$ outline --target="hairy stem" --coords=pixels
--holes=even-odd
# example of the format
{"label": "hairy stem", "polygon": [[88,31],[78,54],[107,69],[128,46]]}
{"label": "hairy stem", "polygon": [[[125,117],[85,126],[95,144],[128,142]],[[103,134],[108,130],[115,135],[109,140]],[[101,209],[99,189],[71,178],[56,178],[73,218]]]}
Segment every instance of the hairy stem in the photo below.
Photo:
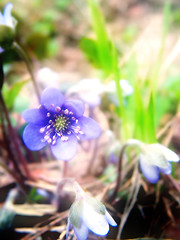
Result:
{"label": "hairy stem", "polygon": [[1,93],[0,91],[0,101],[2,108],[3,113],[4,113],[6,121],[7,121],[10,138],[12,139],[13,146],[14,144],[14,150],[15,148],[18,156],[18,158],[23,167],[24,171],[26,175],[29,179],[32,179],[32,176],[28,168],[26,160],[25,161],[24,157],[21,152],[18,141],[17,136],[11,124],[11,122],[9,116],[8,111],[4,102],[4,100]]}
{"label": "hairy stem", "polygon": [[109,197],[108,202],[112,202],[116,197],[118,193],[119,187],[120,189],[121,181],[122,165],[122,164],[124,153],[127,147],[131,145],[135,145],[139,146],[140,144],[141,143],[137,140],[135,139],[131,139],[126,142],[125,142],[121,148],[119,155],[118,162],[117,171],[117,175],[115,187],[113,192],[111,196]]}

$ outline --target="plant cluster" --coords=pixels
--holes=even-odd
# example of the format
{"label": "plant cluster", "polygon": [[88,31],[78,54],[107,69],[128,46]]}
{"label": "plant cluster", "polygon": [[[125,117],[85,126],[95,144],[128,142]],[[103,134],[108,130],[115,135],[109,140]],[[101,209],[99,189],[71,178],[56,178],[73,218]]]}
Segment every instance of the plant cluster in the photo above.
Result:
{"label": "plant cluster", "polygon": [[[162,92],[158,89],[157,82],[161,68],[160,64],[165,46],[165,40],[168,33],[169,19],[171,9],[168,1],[164,6],[164,24],[161,45],[155,65],[147,79],[143,82],[136,74],[129,80],[128,75],[132,70],[131,60],[125,64],[120,66],[121,56],[115,44],[107,32],[105,20],[97,0],[87,0],[87,4],[91,14],[91,21],[94,38],[85,36],[80,40],[79,47],[94,67],[98,69],[95,78],[84,79],[68,87],[64,90],[50,85],[43,89],[38,82],[31,59],[26,51],[18,42],[16,35],[18,22],[12,13],[13,5],[9,2],[4,8],[3,14],[0,12],[0,144],[0,165],[14,180],[17,185],[8,195],[0,213],[0,231],[4,231],[12,227],[15,215],[14,204],[20,193],[26,196],[27,200],[38,201],[47,200],[53,202],[48,191],[40,188],[37,178],[31,169],[29,162],[40,162],[43,168],[44,162],[58,161],[64,164],[61,170],[61,178],[57,180],[56,191],[52,191],[56,199],[56,212],[49,226],[58,225],[63,225],[63,220],[67,221],[67,226],[59,232],[59,239],[73,239],[74,235],[78,240],[95,239],[104,239],[111,228],[113,238],[120,239],[130,216],[134,208],[141,204],[141,195],[148,196],[148,190],[154,196],[158,195],[162,196],[167,214],[175,222],[173,215],[170,208],[165,201],[170,198],[176,208],[178,201],[175,196],[180,193],[180,188],[176,168],[180,159],[178,154],[172,148],[171,141],[167,144],[162,144],[163,136],[173,125],[178,115],[178,108],[169,124],[162,129],[162,133],[158,135],[161,117],[168,113],[168,107],[159,113],[159,98]],[[8,77],[6,66],[5,59],[9,51],[14,51],[25,64],[32,80],[33,92],[32,98],[37,97],[37,108],[27,107],[23,100],[18,98],[23,87],[28,89],[29,80],[15,81],[10,88],[7,83]],[[98,154],[101,150],[104,161],[103,169],[94,178],[100,182],[103,192],[94,186],[95,194],[79,183],[76,177],[82,171],[80,166],[76,175],[72,177],[70,162],[79,163],[79,152],[86,152],[83,161],[90,162],[85,175],[93,175],[92,170],[96,162],[101,160]],[[68,202],[71,197],[71,204],[67,211],[59,211],[61,215],[57,213],[63,199],[62,195],[66,184],[68,195],[64,200]],[[165,88],[169,96],[172,92],[174,99],[178,104],[178,89],[175,90],[172,84]],[[41,233],[30,234],[22,239],[38,239]],[[147,217],[142,203],[140,211],[145,220]],[[16,122],[13,118],[15,112],[21,121]],[[56,75],[50,71],[49,83]],[[163,231],[153,234],[157,237],[163,236]],[[156,204],[161,197],[155,199],[151,205]],[[62,7],[66,7],[66,2],[62,0]],[[176,192],[170,197],[171,189]],[[104,127],[103,117],[108,126]],[[148,233],[145,229],[143,236]],[[121,201],[125,201],[122,208]],[[73,189],[76,194],[71,194]],[[164,197],[164,191],[168,197]]]}

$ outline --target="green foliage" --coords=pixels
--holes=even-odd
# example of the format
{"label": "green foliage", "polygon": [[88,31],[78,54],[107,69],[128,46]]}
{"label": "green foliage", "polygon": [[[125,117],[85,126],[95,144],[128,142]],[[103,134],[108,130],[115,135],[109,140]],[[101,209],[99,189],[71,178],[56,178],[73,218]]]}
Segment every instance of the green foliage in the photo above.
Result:
{"label": "green foliage", "polygon": [[16,82],[9,88],[8,89],[7,85],[3,85],[2,93],[4,98],[4,100],[8,109],[11,110],[12,110],[16,99],[23,86],[29,81],[25,80],[24,81]]}
{"label": "green foliage", "polygon": [[56,0],[55,2],[55,6],[59,9],[58,10],[62,11],[66,10],[67,6],[68,7],[72,0]]}
{"label": "green foliage", "polygon": [[137,34],[137,27],[133,25],[130,25],[126,27],[123,31],[121,37],[123,42],[128,43],[133,43],[134,40]]}
{"label": "green foliage", "polygon": [[82,37],[84,38],[81,38],[80,43],[80,47],[85,54],[87,58],[89,61],[90,62],[95,66],[99,68],[101,67],[101,65],[98,58],[98,51],[96,41],[92,39],[86,37]]}
{"label": "green foliage", "polygon": [[27,45],[32,48],[38,58],[39,59],[43,59],[48,57],[52,57],[56,55],[59,51],[59,45],[57,40],[49,38],[49,36],[45,34],[40,33],[36,32],[38,33],[31,34],[27,40]]}
{"label": "green foliage", "polygon": [[168,94],[169,96],[177,101],[180,101],[180,75],[174,75],[176,76],[172,76],[166,79],[166,81],[163,86],[164,92],[165,90],[166,95]]}
{"label": "green foliage", "polygon": [[38,190],[34,187],[33,187],[30,192],[28,196],[28,199],[29,201],[34,203],[35,201],[37,203],[43,200],[45,198],[43,196],[38,194],[37,191]]}
{"label": "green foliage", "polygon": [[151,143],[156,142],[155,126],[154,119],[154,99],[152,93],[151,94],[149,98],[148,105],[143,99],[143,98],[142,94],[140,90],[140,86],[136,85],[135,88],[135,125],[134,127],[135,131],[134,138],[136,138],[147,143]]}
{"label": "green foliage", "polygon": [[171,18],[172,16],[172,23],[177,26],[179,27],[180,25],[180,9],[174,9],[172,12]]}
{"label": "green foliage", "polygon": [[116,173],[116,166],[115,166],[111,164],[109,164],[106,168],[103,173],[103,175],[101,175],[101,179],[104,183],[108,184],[114,182],[115,182],[116,178],[117,177],[115,173]]}
{"label": "green foliage", "polygon": [[149,102],[147,108],[145,112],[145,122],[146,138],[146,142],[151,143],[153,143],[157,141],[156,139],[155,126],[154,117],[155,119],[154,112],[155,114],[154,105],[154,100],[153,93],[151,93],[149,100]]}
{"label": "green foliage", "polygon": [[135,138],[136,138],[143,141],[145,140],[144,130],[145,128],[145,111],[142,98],[141,95],[140,89],[138,85],[136,85],[135,88],[135,134],[134,132]]}
{"label": "green foliage", "polygon": [[110,75],[112,72],[112,67],[113,69],[112,62],[112,43],[110,39],[106,30],[105,22],[104,17],[100,9],[98,2],[95,0],[87,0],[88,4],[91,14],[92,24],[93,30],[95,34],[95,40],[88,40],[90,43],[90,48],[87,43],[86,45],[87,41],[87,37],[86,40],[82,39],[80,46],[81,46],[87,57],[93,61],[95,59],[94,54],[95,51],[96,53],[96,59],[93,63],[97,66],[101,68],[104,72],[106,76]]}
{"label": "green foliage", "polygon": [[[155,133],[154,114],[154,101],[153,97],[154,93],[148,92],[146,97],[150,99],[145,101],[144,102],[144,97],[140,89],[139,80],[136,75],[137,73],[137,64],[134,56],[127,62],[126,66],[122,68],[120,73],[118,54],[117,50],[112,42],[109,37],[106,29],[104,17],[96,0],[88,0],[88,5],[91,11],[92,23],[93,31],[97,39],[93,40],[88,38],[83,37],[80,43],[81,48],[87,56],[88,60],[105,72],[105,76],[111,76],[115,80],[117,97],[118,97],[119,106],[117,111],[119,116],[121,119],[121,136],[124,140],[133,137],[146,142],[150,143],[156,141]],[[134,95],[130,96],[125,105],[121,88],[119,82],[121,78],[130,79],[133,84],[135,91]],[[135,35],[135,29],[130,29],[128,31],[133,30],[131,35]],[[153,87],[152,90],[153,92],[154,87],[152,83],[149,82],[149,86]],[[166,16],[168,16],[167,11],[166,12]],[[164,36],[166,32],[164,29]],[[166,17],[166,23],[168,18]],[[141,87],[144,88],[143,84]]]}
{"label": "green foliage", "polygon": [[156,96],[155,103],[156,108],[155,109],[155,126],[158,127],[163,117],[164,116],[169,113],[171,114],[175,114],[177,107],[178,101],[173,98],[169,92],[161,92]]}
{"label": "green foliage", "polygon": [[163,15],[163,25],[161,38],[161,42],[158,54],[156,60],[153,65],[154,66],[152,70],[151,71],[151,75],[149,79],[149,85],[154,93],[155,96],[156,92],[156,84],[158,80],[160,70],[163,56],[165,45],[166,38],[169,30],[170,24],[171,8],[170,1],[166,1],[164,8]]}
{"label": "green foliage", "polygon": [[169,0],[166,0],[166,2],[164,6],[163,17],[163,27],[162,42],[162,47],[165,40],[169,30],[171,17],[171,4]]}
{"label": "green foliage", "polygon": [[29,103],[30,105],[29,100],[30,99],[26,97],[20,94],[19,93],[15,99],[13,106],[14,113],[15,112],[21,114],[22,112],[29,108]]}

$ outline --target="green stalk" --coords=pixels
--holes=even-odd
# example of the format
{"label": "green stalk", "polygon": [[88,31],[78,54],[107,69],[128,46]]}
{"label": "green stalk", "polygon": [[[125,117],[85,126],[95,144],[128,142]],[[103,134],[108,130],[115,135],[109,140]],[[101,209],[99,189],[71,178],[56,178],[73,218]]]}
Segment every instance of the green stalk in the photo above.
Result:
{"label": "green stalk", "polygon": [[99,61],[103,70],[107,76],[108,75],[111,74],[112,69],[111,54],[111,49],[109,37],[106,28],[106,26],[103,14],[102,13],[97,0],[87,0],[89,8],[91,13],[92,23],[92,27],[96,37],[96,44],[98,55]]}
{"label": "green stalk", "polygon": [[162,35],[161,39],[160,48],[158,54],[157,59],[154,64],[154,68],[152,72],[152,74],[150,78],[150,82],[149,84],[154,93],[152,94],[155,94],[156,90],[156,85],[160,71],[162,61],[165,45],[166,38],[168,33],[170,22],[171,9],[171,5],[169,0],[167,0],[164,7],[163,16],[163,24]]}
{"label": "green stalk", "polygon": [[112,45],[112,56],[113,70],[115,83],[116,87],[116,91],[118,99],[119,105],[119,114],[121,118],[122,122],[122,127],[121,125],[122,132],[122,136],[123,140],[127,140],[129,137],[128,125],[127,124],[128,122],[126,118],[126,114],[124,106],[124,102],[123,98],[122,89],[119,82],[120,80],[120,74],[118,64],[118,59],[116,50],[113,44]]}

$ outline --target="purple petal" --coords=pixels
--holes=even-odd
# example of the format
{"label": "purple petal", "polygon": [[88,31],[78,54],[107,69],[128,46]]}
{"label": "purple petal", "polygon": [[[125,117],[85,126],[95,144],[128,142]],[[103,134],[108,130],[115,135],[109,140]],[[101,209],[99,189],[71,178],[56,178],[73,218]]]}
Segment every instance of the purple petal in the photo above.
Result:
{"label": "purple petal", "polygon": [[83,222],[80,227],[80,228],[73,227],[75,234],[78,240],[86,240],[88,236],[88,231],[89,233],[88,228]]}
{"label": "purple petal", "polygon": [[168,161],[168,166],[165,168],[159,168],[160,171],[165,174],[171,174],[172,170],[172,167],[170,163]]}
{"label": "purple petal", "polygon": [[84,116],[77,119],[79,120],[78,125],[80,126],[81,130],[84,134],[80,135],[79,136],[81,140],[85,140],[92,139],[96,138],[100,136],[101,130],[97,122],[90,118],[86,117],[84,117]]}
{"label": "purple petal", "polygon": [[71,159],[76,155],[77,151],[77,138],[73,135],[68,135],[69,139],[66,141],[62,141],[61,138],[58,138],[56,143],[55,145],[51,145],[51,148],[52,152],[57,159],[66,161]]}
{"label": "purple petal", "polygon": [[99,213],[95,211],[93,207],[89,204],[85,202],[84,203],[83,213],[82,215],[84,223],[85,223],[90,230],[96,234],[101,235],[103,236],[107,234],[109,230],[109,225],[106,219],[105,215]]}
{"label": "purple petal", "polygon": [[43,136],[40,132],[40,126],[39,126],[32,124],[28,124],[25,128],[23,134],[23,138],[24,142],[27,147],[28,148],[33,151],[36,151],[41,149],[45,146],[46,146],[47,143],[42,141]]}
{"label": "purple petal", "polygon": [[44,125],[46,125],[45,121],[47,112],[45,109],[41,108],[38,109],[29,109],[24,111],[22,115],[22,116],[26,122],[36,124],[42,124],[42,126],[44,121]]}
{"label": "purple petal", "polygon": [[41,105],[43,106],[50,111],[54,111],[56,107],[61,107],[64,101],[64,97],[60,91],[58,89],[54,88],[46,88],[43,92],[41,96]]}
{"label": "purple petal", "polygon": [[115,226],[117,226],[117,224],[107,210],[105,210],[105,215],[106,219],[110,225]]}
{"label": "purple petal", "polygon": [[[3,51],[4,53],[4,50],[1,46],[0,48],[0,55]],[[0,21],[1,23],[1,19]]]}
{"label": "purple petal", "polygon": [[140,167],[143,174],[148,181],[152,183],[156,183],[159,179],[159,172],[158,167],[157,167],[153,165],[148,164],[144,159],[143,161],[143,155],[141,155],[140,160]]}
{"label": "purple petal", "polygon": [[82,116],[85,110],[85,108],[83,102],[79,100],[68,100],[63,104],[63,108],[73,112],[76,117],[78,117]]}

